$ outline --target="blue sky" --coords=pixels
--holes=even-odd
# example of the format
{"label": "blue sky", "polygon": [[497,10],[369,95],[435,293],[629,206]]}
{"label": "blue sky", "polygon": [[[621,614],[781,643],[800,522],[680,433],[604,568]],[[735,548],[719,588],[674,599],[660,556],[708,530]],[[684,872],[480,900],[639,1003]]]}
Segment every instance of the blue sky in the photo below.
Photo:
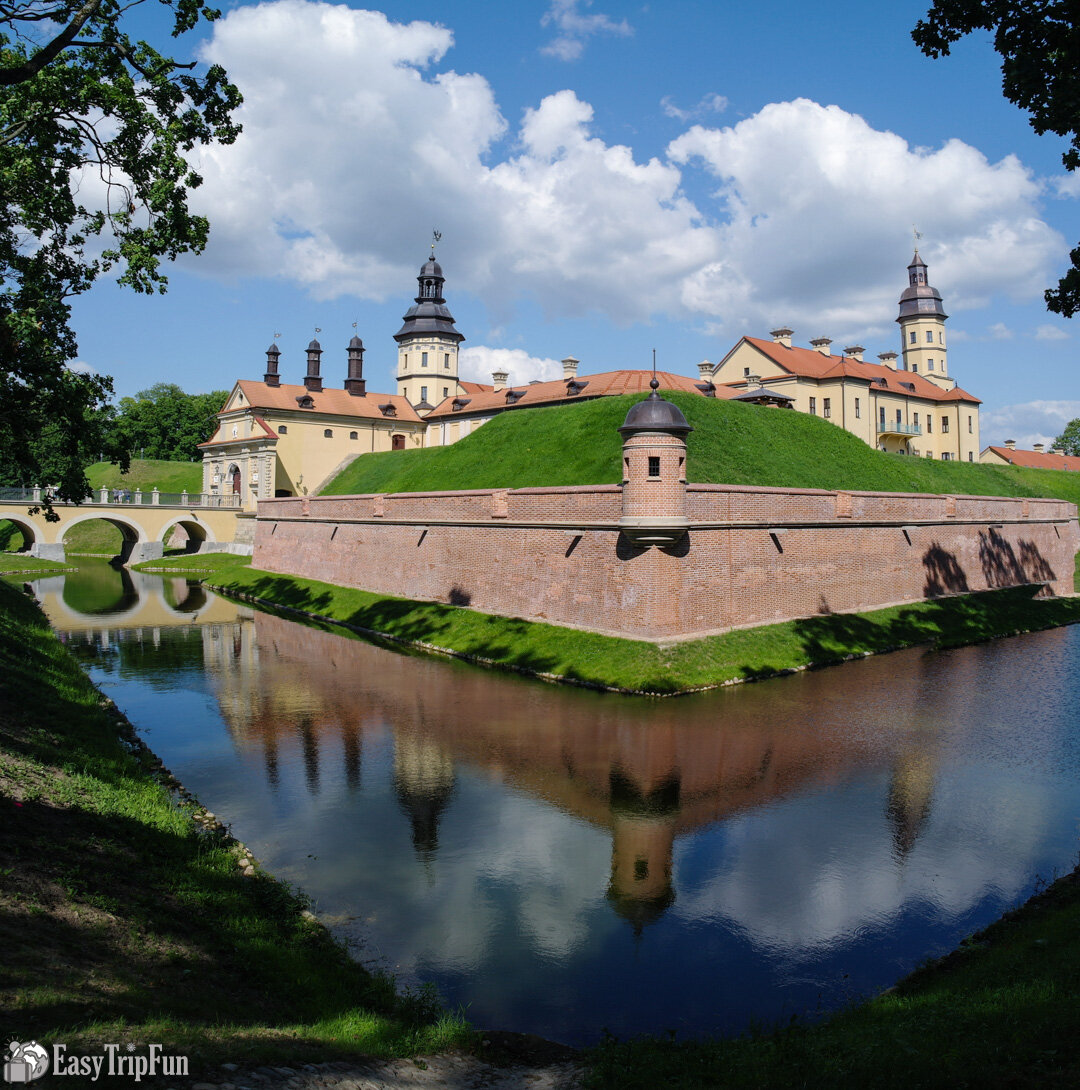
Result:
{"label": "blue sky", "polygon": [[396,333],[436,227],[448,301],[464,336],[463,376],[488,381],[496,364],[509,368],[513,382],[557,375],[560,357],[577,355],[583,372],[650,365],[695,376],[699,360],[719,360],[740,336],[791,325],[798,345],[818,336],[865,345],[869,357],[900,346],[895,317],[918,224],[922,254],[949,313],[950,373],[983,404],[983,443],[1046,441],[1080,411],[1074,325],[1045,312],[1041,291],[1056,282],[1080,236],[1080,180],[1063,174],[1060,138],[1035,136],[1022,113],[1001,98],[998,59],[985,35],[963,40],[944,60],[925,59],[908,37],[926,7],[920,3],[791,2],[623,4],[601,0],[540,0],[509,5],[389,3],[376,10],[296,0],[226,5],[222,21],[180,47],[225,65],[245,96],[244,133],[233,147],[204,151],[195,205],[212,220],[209,250],[172,267],[168,295],[150,299],[101,283],[74,306],[82,363],[114,378],[119,396],[168,380],[194,393],[262,375],[267,345],[278,332],[283,380],[301,380],[305,346],[319,326],[325,380],[340,385],[353,324],[365,342],[368,388],[392,392]]}

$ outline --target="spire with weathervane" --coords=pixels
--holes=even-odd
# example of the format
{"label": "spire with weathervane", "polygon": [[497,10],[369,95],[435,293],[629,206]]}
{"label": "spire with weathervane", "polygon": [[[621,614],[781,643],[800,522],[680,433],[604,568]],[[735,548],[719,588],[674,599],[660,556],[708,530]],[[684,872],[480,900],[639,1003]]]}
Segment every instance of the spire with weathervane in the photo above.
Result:
{"label": "spire with weathervane", "polygon": [[458,346],[466,338],[457,331],[443,295],[444,278],[441,267],[435,258],[435,245],[442,237],[436,229],[433,233],[430,258],[421,268],[418,278],[419,291],[414,304],[404,316],[404,324],[395,336],[398,346],[398,363],[397,374],[398,390],[422,415],[441,403],[447,397],[453,397],[462,392],[458,379]]}
{"label": "spire with weathervane", "polygon": [[954,388],[956,384],[949,376],[948,369],[945,324],[947,318],[939,292],[928,283],[927,268],[918,251],[918,241],[923,236],[915,229],[915,253],[908,267],[909,284],[900,297],[898,322],[901,328],[902,350],[902,369],[918,373],[947,390]]}

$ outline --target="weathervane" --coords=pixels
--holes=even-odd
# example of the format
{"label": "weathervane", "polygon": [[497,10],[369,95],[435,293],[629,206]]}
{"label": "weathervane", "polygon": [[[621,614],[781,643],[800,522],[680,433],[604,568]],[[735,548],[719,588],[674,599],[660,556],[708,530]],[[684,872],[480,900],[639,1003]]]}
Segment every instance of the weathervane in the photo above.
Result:
{"label": "weathervane", "polygon": [[913,233],[916,252],[918,248],[918,241],[923,237],[921,232],[918,231],[916,225],[913,224]]}
{"label": "weathervane", "polygon": [[273,335],[273,339],[275,343],[279,339],[282,334],[279,332],[275,332]]}
{"label": "weathervane", "polygon": [[437,243],[440,241],[442,236],[440,231],[436,229],[433,229],[433,240],[431,244],[432,257],[434,257],[435,245]]}
{"label": "weathervane", "polygon": [[654,397],[656,391],[659,387],[659,383],[656,377],[656,349],[652,348],[652,378],[650,382],[650,386]]}

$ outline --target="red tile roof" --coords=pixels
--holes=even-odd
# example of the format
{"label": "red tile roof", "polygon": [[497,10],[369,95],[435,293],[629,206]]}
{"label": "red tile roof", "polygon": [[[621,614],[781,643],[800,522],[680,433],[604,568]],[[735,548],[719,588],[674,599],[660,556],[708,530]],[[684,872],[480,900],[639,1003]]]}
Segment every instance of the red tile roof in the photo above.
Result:
{"label": "red tile roof", "polygon": [[1039,452],[1009,448],[1004,446],[990,446],[988,449],[1009,463],[1020,467],[1061,470],[1080,471],[1080,457],[1064,455],[1056,452]]}
{"label": "red tile roof", "polygon": [[[794,346],[788,347],[773,341],[752,337],[742,338],[790,374],[817,379],[852,378],[867,380],[877,389],[883,389],[900,396],[910,396],[938,402],[960,401],[981,404],[980,400],[958,386],[951,390],[943,390],[919,373],[895,370],[885,365],[856,360],[849,357],[826,355],[816,350]],[[912,389],[908,389],[903,383],[911,384]]]}
{"label": "red tile roof", "polygon": [[[400,395],[368,392],[366,396],[353,396],[343,389],[325,388],[318,392],[311,392],[301,385],[282,384],[276,388],[255,380],[239,380],[237,384],[247,403],[244,409],[301,411],[342,417],[386,419],[380,410],[379,405],[390,403],[395,407],[397,420],[420,423],[421,419],[405,397]],[[296,398],[310,395],[314,407],[309,410],[300,410]]]}
{"label": "red tile roof", "polygon": [[[467,413],[500,411],[508,408],[531,407],[593,399],[597,397],[648,393],[652,371],[619,370],[603,373],[578,376],[575,380],[580,389],[578,394],[571,396],[567,394],[568,379],[560,379],[530,384],[506,387],[497,391],[490,387],[475,391],[470,390],[468,405],[455,413],[453,409],[454,397],[444,399],[434,411],[427,416],[427,420],[440,419]],[[655,373],[662,390],[674,390],[701,394],[693,378],[659,371]],[[734,392],[719,386],[715,392],[718,398],[729,399],[734,396]],[[508,403],[507,396],[511,392],[522,395],[514,402]]]}

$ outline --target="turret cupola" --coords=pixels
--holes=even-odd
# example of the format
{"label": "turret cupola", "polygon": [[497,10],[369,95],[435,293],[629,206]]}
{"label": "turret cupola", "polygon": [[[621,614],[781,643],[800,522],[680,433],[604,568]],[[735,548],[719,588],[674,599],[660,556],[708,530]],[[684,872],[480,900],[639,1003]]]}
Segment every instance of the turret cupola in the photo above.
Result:
{"label": "turret cupola", "polygon": [[456,328],[443,294],[444,276],[432,247],[431,257],[421,267],[418,277],[418,292],[414,304],[404,316],[403,325],[395,336],[398,346],[397,391],[415,405],[426,403],[439,404],[446,396],[457,396],[463,392],[458,380],[458,347],[465,338]]}
{"label": "turret cupola", "polygon": [[267,367],[264,377],[264,382],[267,386],[276,387],[280,385],[279,366],[280,351],[277,346],[276,342],[273,342],[266,352],[267,360]]}
{"label": "turret cupola", "polygon": [[347,347],[348,361],[348,372],[344,385],[349,394],[355,396],[366,396],[366,384],[362,374],[364,349],[362,340],[354,334]]}
{"label": "turret cupola", "polygon": [[947,318],[939,292],[928,283],[927,266],[916,249],[912,262],[908,267],[909,284],[900,297],[898,322],[901,326],[902,348],[901,369],[919,373],[934,383],[951,390],[956,384],[948,375],[945,323]]}
{"label": "turret cupola", "polygon": [[680,541],[687,531],[686,504],[686,436],[693,430],[678,407],[658,396],[659,381],[654,377],[650,384],[652,391],[648,398],[632,406],[619,430],[623,437],[622,515],[619,525],[623,534],[638,546],[670,546]]}

